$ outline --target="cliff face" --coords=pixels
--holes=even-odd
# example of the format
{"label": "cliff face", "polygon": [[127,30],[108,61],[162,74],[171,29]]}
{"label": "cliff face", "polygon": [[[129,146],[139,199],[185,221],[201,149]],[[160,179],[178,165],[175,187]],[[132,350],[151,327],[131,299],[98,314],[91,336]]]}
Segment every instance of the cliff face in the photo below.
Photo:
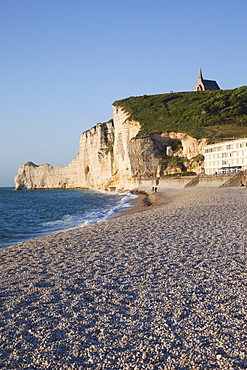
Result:
{"label": "cliff face", "polygon": [[81,135],[78,155],[73,159],[69,165],[65,167],[59,166],[55,168],[47,164],[36,166],[32,162],[28,162],[19,168],[18,173],[15,177],[16,190],[20,190],[25,186],[29,189],[39,189],[60,188],[93,187],[106,190],[116,189],[123,190],[132,189],[136,187],[136,179],[141,176],[143,177],[159,175],[162,170],[162,161],[164,157],[179,156],[186,157],[190,159],[201,153],[206,141],[205,139],[199,140],[193,138],[183,133],[177,133],[173,132],[157,134],[151,134],[147,137],[143,138],[135,138],[141,128],[139,122],[129,121],[129,114],[125,112],[119,107],[113,106],[114,117],[112,121],[98,124],[94,127]]}

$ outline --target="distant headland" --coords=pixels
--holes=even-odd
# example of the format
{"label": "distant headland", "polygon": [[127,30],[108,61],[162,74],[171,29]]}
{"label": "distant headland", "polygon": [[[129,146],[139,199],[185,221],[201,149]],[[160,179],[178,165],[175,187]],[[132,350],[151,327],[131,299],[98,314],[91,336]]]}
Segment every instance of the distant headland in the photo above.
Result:
{"label": "distant headland", "polygon": [[202,78],[202,70],[200,72],[195,92],[179,92],[155,95],[146,95],[118,100],[113,103],[113,119],[105,123],[100,123],[83,133],[80,138],[79,153],[68,166],[64,167],[59,166],[55,168],[47,164],[38,166],[30,161],[20,167],[15,178],[16,189],[20,190],[24,187],[31,189],[37,189],[91,187],[107,190],[130,190],[138,187],[138,181],[144,178],[159,177],[174,174],[197,174],[202,172],[204,164],[204,148],[206,144],[225,139],[247,137],[247,87],[245,86],[229,90],[220,90],[216,81],[206,80]]}

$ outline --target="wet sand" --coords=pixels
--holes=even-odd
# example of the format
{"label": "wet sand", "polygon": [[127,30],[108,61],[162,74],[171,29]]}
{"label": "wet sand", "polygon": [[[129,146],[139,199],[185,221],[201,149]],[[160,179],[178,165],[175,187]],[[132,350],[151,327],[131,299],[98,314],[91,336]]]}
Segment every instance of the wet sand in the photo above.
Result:
{"label": "wet sand", "polygon": [[136,192],[137,198],[131,201],[131,206],[130,208],[126,208],[121,211],[117,214],[112,216],[114,217],[113,218],[117,217],[121,217],[121,216],[133,214],[135,213],[144,211],[148,209],[152,206],[152,210],[154,207],[161,206],[163,203],[165,198],[164,197],[164,193],[159,193],[161,194],[142,191],[143,192]]}

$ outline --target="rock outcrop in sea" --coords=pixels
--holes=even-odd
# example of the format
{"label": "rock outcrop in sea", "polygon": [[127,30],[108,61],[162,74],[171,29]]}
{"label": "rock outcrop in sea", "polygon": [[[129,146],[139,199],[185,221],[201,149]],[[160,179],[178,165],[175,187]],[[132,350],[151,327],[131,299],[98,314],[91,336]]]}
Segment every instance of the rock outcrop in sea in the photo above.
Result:
{"label": "rock outcrop in sea", "polygon": [[[154,133],[144,137],[136,137],[141,128],[141,124],[130,119],[130,114],[119,106],[113,105],[113,119],[106,123],[100,123],[81,134],[78,155],[65,167],[59,166],[55,168],[48,164],[39,165],[29,162],[20,167],[14,180],[16,189],[21,190],[24,186],[28,189],[77,188],[87,188],[92,187],[105,190],[130,190],[136,188],[138,179],[146,177],[152,177],[181,171],[183,165],[189,171],[200,172],[203,163],[200,159],[207,139],[196,139],[182,132],[170,132]],[[170,160],[179,158],[184,160]]]}

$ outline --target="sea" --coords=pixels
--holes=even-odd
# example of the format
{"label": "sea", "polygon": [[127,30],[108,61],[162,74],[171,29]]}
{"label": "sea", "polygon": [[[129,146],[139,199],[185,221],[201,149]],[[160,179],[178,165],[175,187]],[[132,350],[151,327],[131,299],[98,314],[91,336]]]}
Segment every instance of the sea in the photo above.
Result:
{"label": "sea", "polygon": [[41,236],[85,226],[107,220],[115,216],[124,209],[132,207],[132,202],[137,196],[130,193],[118,193],[80,189],[38,190],[24,190],[17,191],[9,187],[0,187],[0,248],[6,247],[17,243]]}

